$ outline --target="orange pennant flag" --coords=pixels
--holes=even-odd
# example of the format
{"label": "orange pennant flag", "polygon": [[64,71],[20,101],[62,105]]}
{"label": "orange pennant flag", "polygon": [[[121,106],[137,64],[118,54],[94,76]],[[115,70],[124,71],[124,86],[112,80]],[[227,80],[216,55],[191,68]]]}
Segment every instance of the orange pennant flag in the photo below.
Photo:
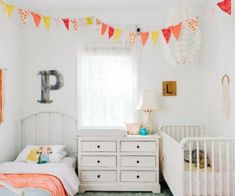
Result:
{"label": "orange pennant flag", "polygon": [[39,14],[32,12],[31,13],[31,14],[34,20],[34,22],[36,26],[37,27],[38,27],[41,21],[41,16]]}
{"label": "orange pennant flag", "polygon": [[143,32],[142,31],[141,36],[142,42],[144,47],[147,41],[149,36],[149,32]]}
{"label": "orange pennant flag", "polygon": [[78,19],[72,19],[70,20],[72,24],[75,31],[78,31]]}
{"label": "orange pennant flag", "polygon": [[51,17],[49,16],[42,16],[46,29],[49,30],[50,29]]}
{"label": "orange pennant flag", "polygon": [[107,29],[107,25],[108,24],[102,23],[101,28],[101,35],[104,35]]}
{"label": "orange pennant flag", "polygon": [[13,5],[11,5],[7,3],[5,5],[5,11],[7,14],[9,18],[12,14],[15,8],[15,6]]}
{"label": "orange pennant flag", "polygon": [[18,9],[20,16],[20,18],[23,24],[26,24],[28,16],[29,16],[30,12],[28,10]]}
{"label": "orange pennant flag", "polygon": [[153,32],[152,33],[152,38],[153,44],[157,44],[159,35],[159,31],[155,31]]}
{"label": "orange pennant flag", "polygon": [[182,28],[182,22],[178,23],[180,24],[174,25],[173,25],[169,27],[176,39],[177,41],[179,39]]}
{"label": "orange pennant flag", "polygon": [[188,21],[188,25],[191,30],[193,31],[191,32],[196,32],[197,28],[198,28],[199,22],[198,23],[199,18],[198,17],[194,17],[194,18],[187,20]]}

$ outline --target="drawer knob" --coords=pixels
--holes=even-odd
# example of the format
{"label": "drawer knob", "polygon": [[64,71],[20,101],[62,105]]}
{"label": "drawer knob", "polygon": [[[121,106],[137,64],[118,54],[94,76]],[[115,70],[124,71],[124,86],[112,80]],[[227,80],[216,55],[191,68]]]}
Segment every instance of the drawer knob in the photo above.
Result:
{"label": "drawer knob", "polygon": [[100,145],[98,145],[97,147],[99,150],[100,146]]}
{"label": "drawer knob", "polygon": [[141,146],[137,145],[137,149],[141,148],[139,147]]}
{"label": "drawer knob", "polygon": [[97,174],[97,178],[100,178],[102,176],[98,175]]}
{"label": "drawer knob", "polygon": [[137,179],[141,178],[139,177],[141,176],[137,175]]}
{"label": "drawer knob", "polygon": [[100,163],[100,160],[97,160],[97,163]]}
{"label": "drawer knob", "polygon": [[139,165],[140,161],[139,160],[136,161]]}

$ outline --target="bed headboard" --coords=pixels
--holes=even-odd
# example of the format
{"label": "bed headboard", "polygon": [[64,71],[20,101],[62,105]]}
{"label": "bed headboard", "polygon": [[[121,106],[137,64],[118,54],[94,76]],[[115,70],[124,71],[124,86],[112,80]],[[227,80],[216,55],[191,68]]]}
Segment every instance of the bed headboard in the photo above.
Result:
{"label": "bed headboard", "polygon": [[71,156],[77,156],[77,120],[65,114],[57,112],[40,112],[31,115],[21,120],[21,136],[20,147],[21,151],[26,145],[48,145],[59,144],[66,145],[66,152]]}

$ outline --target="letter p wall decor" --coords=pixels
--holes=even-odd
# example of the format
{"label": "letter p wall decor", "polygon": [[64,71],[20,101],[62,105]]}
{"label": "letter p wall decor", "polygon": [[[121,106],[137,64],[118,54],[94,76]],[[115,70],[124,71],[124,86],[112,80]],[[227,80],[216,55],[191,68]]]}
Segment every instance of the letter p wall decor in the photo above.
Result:
{"label": "letter p wall decor", "polygon": [[[53,101],[54,100],[50,100],[50,91],[53,91],[61,89],[63,87],[64,83],[63,75],[58,71],[56,70],[50,70],[48,71],[39,71],[38,74],[39,75],[41,76],[41,100],[38,100],[39,103],[48,104],[52,103]],[[50,84],[50,80],[51,76],[54,76],[56,80],[55,84],[54,85]]]}

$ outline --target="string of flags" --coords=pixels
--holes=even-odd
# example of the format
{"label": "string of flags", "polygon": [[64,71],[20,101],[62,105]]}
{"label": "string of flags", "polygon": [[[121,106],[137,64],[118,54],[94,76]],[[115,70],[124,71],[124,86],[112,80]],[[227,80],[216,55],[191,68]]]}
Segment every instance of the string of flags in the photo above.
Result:
{"label": "string of flags", "polygon": [[[43,21],[45,28],[50,31],[52,20],[55,24],[57,28],[61,22],[63,23],[65,28],[69,31],[72,29],[75,31],[78,31],[80,26],[87,25],[96,25],[100,26],[100,35],[103,36],[107,34],[109,39],[113,39],[116,42],[118,42],[123,32],[123,29],[108,24],[94,17],[87,17],[78,19],[70,18],[54,18],[50,16],[43,15],[39,13],[33,11],[17,8],[13,5],[0,0],[0,4],[3,8],[8,17],[11,17],[14,11],[18,10],[20,20],[21,20],[22,24],[27,24],[28,19],[31,15],[35,26],[37,29]],[[194,17],[188,20],[179,22],[178,24],[174,24],[159,30],[152,31],[136,32],[129,32],[130,43],[132,46],[135,42],[138,35],[139,36],[144,47],[150,38],[155,46],[158,42],[160,34],[161,34],[166,43],[169,43],[172,36],[174,36],[176,41],[178,41],[183,28],[190,28],[193,33],[197,31],[199,24],[199,17]],[[231,0],[224,0],[221,2],[217,3],[217,5],[221,10],[230,15],[231,15]]]}

